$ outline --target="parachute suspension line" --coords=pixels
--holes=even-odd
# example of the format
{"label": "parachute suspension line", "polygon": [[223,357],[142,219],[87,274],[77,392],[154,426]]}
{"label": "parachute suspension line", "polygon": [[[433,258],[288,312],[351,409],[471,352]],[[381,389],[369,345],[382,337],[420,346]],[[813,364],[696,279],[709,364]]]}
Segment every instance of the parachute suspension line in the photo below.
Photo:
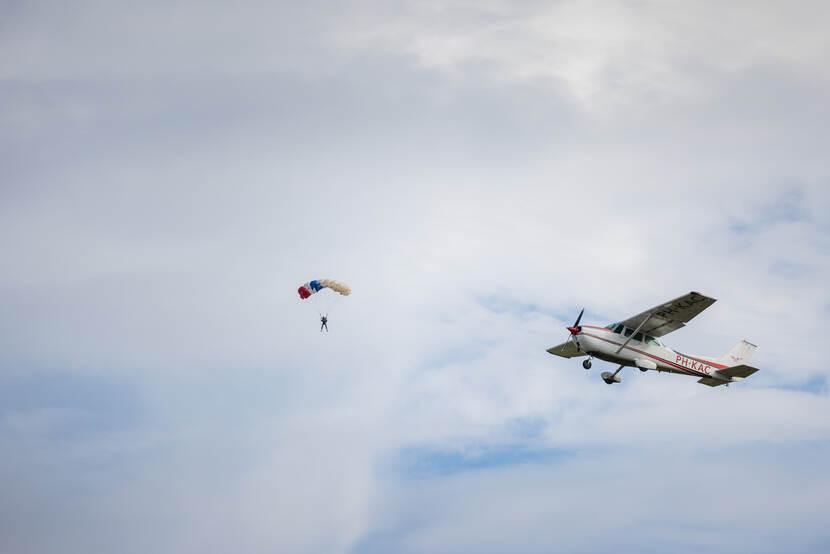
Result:
{"label": "parachute suspension line", "polygon": [[332,291],[322,291],[312,297],[312,301],[320,316],[328,317],[328,315],[334,308],[338,302],[341,295],[333,293]]}

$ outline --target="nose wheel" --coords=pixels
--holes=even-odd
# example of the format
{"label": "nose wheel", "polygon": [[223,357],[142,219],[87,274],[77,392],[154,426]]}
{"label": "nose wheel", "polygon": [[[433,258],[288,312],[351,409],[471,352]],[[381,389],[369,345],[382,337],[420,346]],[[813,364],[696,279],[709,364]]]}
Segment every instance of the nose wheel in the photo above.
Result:
{"label": "nose wheel", "polygon": [[609,385],[616,383],[621,383],[621,378],[617,374],[622,370],[624,366],[620,365],[619,367],[613,374],[609,372],[603,372],[601,375],[602,379]]}
{"label": "nose wheel", "polygon": [[592,363],[590,359],[587,359],[582,362],[582,365],[585,370],[589,370],[592,366]]}

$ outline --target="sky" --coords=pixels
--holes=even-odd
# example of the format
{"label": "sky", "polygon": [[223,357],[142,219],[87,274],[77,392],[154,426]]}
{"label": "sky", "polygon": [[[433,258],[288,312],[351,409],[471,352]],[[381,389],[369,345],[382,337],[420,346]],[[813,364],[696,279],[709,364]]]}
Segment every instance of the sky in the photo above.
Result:
{"label": "sky", "polygon": [[[211,553],[712,552],[826,552],[830,547],[830,405],[825,344],[830,322],[830,45],[826,2],[533,1],[73,2],[9,0],[0,19],[0,467],[0,551],[12,553]],[[568,338],[566,328],[585,307],[584,324],[606,325],[695,290],[719,300],[691,323],[662,340],[685,353],[719,356],[742,338],[759,345],[751,364],[761,370],[741,384],[711,389],[688,377],[623,370],[621,384],[605,385],[598,373],[615,368],[596,360],[592,370],[544,351]],[[342,280],[354,291],[331,306],[328,333],[320,332],[316,306],[298,299],[297,286],[321,277]]]}

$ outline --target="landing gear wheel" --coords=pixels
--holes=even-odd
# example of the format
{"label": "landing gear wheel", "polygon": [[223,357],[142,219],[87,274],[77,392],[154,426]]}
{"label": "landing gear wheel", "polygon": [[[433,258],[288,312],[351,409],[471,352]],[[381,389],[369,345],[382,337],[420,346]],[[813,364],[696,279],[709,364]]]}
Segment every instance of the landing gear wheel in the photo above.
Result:
{"label": "landing gear wheel", "polygon": [[592,364],[591,360],[589,359],[587,359],[582,362],[582,365],[584,369],[588,370],[591,368]]}

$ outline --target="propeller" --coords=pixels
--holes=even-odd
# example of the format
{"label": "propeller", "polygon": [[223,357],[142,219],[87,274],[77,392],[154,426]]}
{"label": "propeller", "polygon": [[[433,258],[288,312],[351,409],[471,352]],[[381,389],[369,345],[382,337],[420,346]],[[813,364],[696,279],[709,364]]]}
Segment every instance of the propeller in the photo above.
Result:
{"label": "propeller", "polygon": [[582,316],[584,312],[584,308],[583,308],[577,318],[573,326],[567,328],[571,333],[573,336],[581,331],[581,327],[579,325]]}
{"label": "propeller", "polygon": [[584,307],[580,312],[576,320],[572,326],[567,327],[567,329],[570,333],[569,337],[563,345],[562,344],[561,350],[565,350],[564,349],[568,342],[573,341],[578,350],[582,350],[579,345],[575,338],[575,337],[581,330],[581,326],[579,326],[580,321],[582,316],[584,312]]}

